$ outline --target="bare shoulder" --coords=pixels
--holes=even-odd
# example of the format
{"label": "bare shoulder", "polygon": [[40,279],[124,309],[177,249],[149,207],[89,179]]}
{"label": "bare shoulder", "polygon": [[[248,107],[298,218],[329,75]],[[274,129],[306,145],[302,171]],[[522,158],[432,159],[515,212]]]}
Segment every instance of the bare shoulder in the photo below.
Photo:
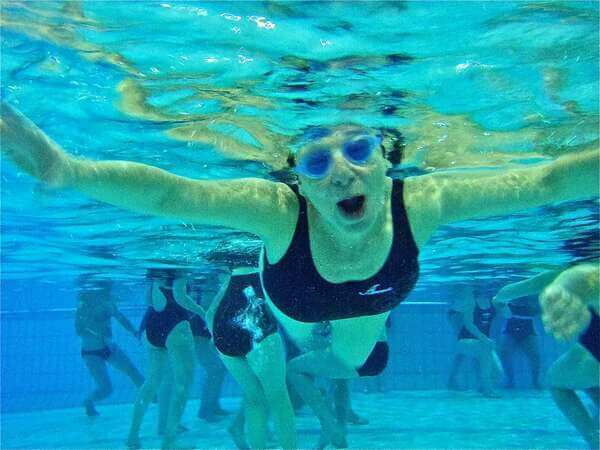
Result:
{"label": "bare shoulder", "polygon": [[295,229],[299,211],[299,204],[297,196],[289,185],[281,183],[258,179],[252,179],[252,183],[244,188],[254,192],[248,196],[253,199],[252,203],[255,205],[248,218],[251,222],[256,221],[257,233],[265,244],[270,254],[279,253],[283,247],[287,248]]}
{"label": "bare shoulder", "polygon": [[411,229],[418,247],[425,245],[440,223],[441,211],[441,205],[440,194],[441,190],[440,181],[434,177],[427,175],[428,176],[409,177],[404,180],[404,200]]}

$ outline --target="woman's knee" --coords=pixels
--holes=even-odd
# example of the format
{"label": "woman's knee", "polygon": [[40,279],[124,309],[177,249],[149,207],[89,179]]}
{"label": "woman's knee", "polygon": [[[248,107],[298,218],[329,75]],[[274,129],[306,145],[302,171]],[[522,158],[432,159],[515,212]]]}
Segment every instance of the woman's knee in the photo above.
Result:
{"label": "woman's knee", "polygon": [[258,408],[266,408],[267,406],[266,400],[264,396],[257,392],[244,392],[244,403],[247,408],[255,409]]}

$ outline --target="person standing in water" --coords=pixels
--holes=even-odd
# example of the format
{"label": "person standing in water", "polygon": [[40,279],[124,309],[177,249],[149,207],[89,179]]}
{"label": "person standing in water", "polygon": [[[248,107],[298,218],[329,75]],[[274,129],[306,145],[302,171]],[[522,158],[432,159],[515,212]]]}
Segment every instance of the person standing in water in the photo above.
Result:
{"label": "person standing in water", "polygon": [[532,385],[534,389],[542,389],[540,377],[541,367],[541,358],[539,344],[539,339],[535,324],[535,319],[540,317],[541,311],[537,295],[520,295],[514,296],[517,291],[515,284],[511,284],[500,290],[493,300],[494,305],[505,304],[511,312],[505,323],[500,348],[500,355],[506,375],[506,383],[505,387],[511,389],[515,387],[513,361],[513,356],[517,350],[522,351],[527,358],[530,369]]}
{"label": "person standing in water", "polygon": [[75,324],[76,333],[81,338],[81,356],[96,385],[94,389],[84,401],[84,406],[86,414],[91,417],[100,415],[95,407],[95,403],[108,397],[112,392],[112,384],[107,368],[107,363],[124,373],[139,388],[143,383],[145,379],[129,358],[117,345],[113,340],[113,336],[111,322],[113,318],[126,330],[137,338],[137,334],[133,325],[119,310],[111,297],[112,282],[108,280],[92,280],[81,276],[79,283]]}
{"label": "person standing in water", "polygon": [[289,157],[290,169],[297,175],[298,183],[292,185],[255,178],[232,180],[199,180],[178,176],[152,166],[127,161],[94,161],[70,156],[28,119],[3,102],[0,130],[3,141],[2,152],[23,171],[55,187],[71,188],[96,199],[144,214],[158,215],[198,224],[228,227],[257,235],[264,244],[261,266],[261,278],[267,303],[277,320],[296,344],[302,347],[311,339],[314,328],[329,324],[332,331],[328,347],[307,352],[288,363],[299,392],[316,413],[324,430],[335,445],[346,446],[345,432],[309,377],[348,378],[378,374],[384,369],[387,359],[386,343],[380,341],[387,317],[411,292],[419,276],[419,252],[441,225],[464,220],[511,213],[549,203],[597,196],[599,181],[598,147],[561,157],[553,161],[510,170],[487,171],[483,173],[460,172],[436,173],[394,180],[387,175],[397,147],[385,132],[359,125],[343,125],[322,129],[300,142]]}
{"label": "person standing in water", "polygon": [[496,343],[490,336],[492,323],[497,314],[495,307],[487,296],[482,293],[477,293],[464,299],[462,313],[462,326],[458,334],[457,354],[476,358],[479,364],[480,390],[485,397],[500,397],[495,388],[495,384],[502,373],[502,368],[496,350]]}
{"label": "person standing in water", "polygon": [[296,448],[296,436],[293,410],[286,384],[285,351],[283,341],[277,330],[277,325],[266,305],[257,267],[237,267],[222,277],[222,287],[212,302],[207,315],[207,322],[212,333],[214,343],[222,360],[230,373],[240,386],[243,394],[243,409],[238,414],[229,429],[231,435],[238,448],[246,448],[249,444],[252,449],[264,449],[267,444],[267,418],[270,410],[274,423],[275,432],[279,445],[283,448]]}
{"label": "person standing in water", "polygon": [[175,269],[149,269],[147,276],[151,286],[148,295],[148,307],[140,328],[144,333],[148,356],[148,365],[146,379],[139,391],[134,407],[127,443],[128,448],[140,448],[139,433],[143,418],[149,405],[157,393],[164,376],[171,370],[173,382],[166,418],[162,448],[167,449],[173,448],[180,425],[180,421],[187,402],[189,388],[193,380],[195,357],[194,337],[192,331],[190,321],[192,314],[204,315],[204,310],[187,295],[187,278],[185,274]]}

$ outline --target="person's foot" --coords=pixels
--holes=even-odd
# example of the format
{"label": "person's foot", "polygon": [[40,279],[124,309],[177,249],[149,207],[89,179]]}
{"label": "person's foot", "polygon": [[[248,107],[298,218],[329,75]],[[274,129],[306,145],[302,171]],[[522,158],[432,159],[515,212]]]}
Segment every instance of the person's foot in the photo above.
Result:
{"label": "person's foot", "polygon": [[231,415],[231,411],[226,410],[222,408],[219,406],[214,409],[214,415],[219,416],[226,416]]}
{"label": "person's foot", "polygon": [[325,439],[320,439],[319,444],[325,441],[325,446],[330,443],[337,448],[347,448],[348,446],[346,436],[346,431],[344,426],[336,421],[328,426],[322,426],[322,435]]}
{"label": "person's foot", "polygon": [[506,381],[503,387],[506,389],[515,389],[515,384],[513,380],[509,380],[507,381]]}
{"label": "person's foot", "polygon": [[94,403],[90,400],[86,400],[84,403],[85,412],[88,417],[93,417],[100,416],[98,412],[95,408]]}
{"label": "person's foot", "polygon": [[218,410],[207,411],[202,409],[198,411],[197,417],[200,419],[210,423],[218,422],[224,416],[229,414],[229,412],[219,408]]}
{"label": "person's foot", "polygon": [[213,414],[207,414],[200,416],[199,414],[199,419],[203,420],[208,423],[215,423],[220,421],[221,419],[222,421],[222,416],[217,416]]}
{"label": "person's foot", "polygon": [[141,448],[141,444],[139,439],[140,438],[136,436],[134,437],[130,436],[126,442],[125,444],[128,449],[133,450],[137,450]]}
{"label": "person's foot", "polygon": [[365,418],[360,416],[355,412],[351,410],[348,413],[347,417],[347,421],[349,424],[356,425],[365,425],[369,424],[369,420]]}
{"label": "person's foot", "polygon": [[[178,424],[177,434],[181,434],[186,432],[190,430],[186,427],[180,424],[179,426]],[[165,434],[165,430],[166,429],[162,428],[158,430],[158,435],[162,435],[161,436]]]}
{"label": "person's foot", "polygon": [[245,439],[243,427],[236,426],[235,423],[226,428],[235,444],[238,449],[243,450],[251,450]]}
{"label": "person's foot", "polygon": [[447,385],[447,389],[453,391],[459,391],[464,390],[455,379],[450,379],[452,380],[449,380]]}
{"label": "person's foot", "polygon": [[492,389],[488,390],[484,390],[481,392],[484,397],[491,398],[502,398],[502,395],[498,392]]}

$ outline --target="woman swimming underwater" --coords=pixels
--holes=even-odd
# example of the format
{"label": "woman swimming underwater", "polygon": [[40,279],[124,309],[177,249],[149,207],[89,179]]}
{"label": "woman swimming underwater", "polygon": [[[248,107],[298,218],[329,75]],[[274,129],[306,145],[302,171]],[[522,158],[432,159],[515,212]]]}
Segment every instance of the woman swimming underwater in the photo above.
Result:
{"label": "woman swimming underwater", "polygon": [[[329,324],[329,335],[325,346],[302,355],[290,364],[295,373],[321,375],[332,378],[348,378],[380,370],[385,354],[378,345],[388,313],[407,296],[418,279],[418,253],[436,229],[444,224],[473,218],[504,214],[552,202],[598,195],[598,149],[559,158],[551,163],[500,172],[490,172],[483,176],[467,173],[438,173],[392,181],[386,173],[390,166],[381,151],[381,139],[377,131],[360,127],[346,126],[333,129],[299,149],[294,158],[299,185],[293,186],[256,178],[207,181],[180,177],[151,166],[124,161],[96,161],[74,158],[65,152],[30,121],[11,107],[3,103],[1,128],[4,154],[27,173],[56,187],[70,187],[94,198],[141,213],[159,215],[188,222],[229,227],[257,235],[265,243],[261,274],[268,302],[275,316],[293,340],[301,347],[311,339],[314,329]],[[324,429],[331,432],[334,443],[341,446],[343,439],[330,413],[316,405]],[[300,374],[297,378],[301,384],[306,381]]]}

